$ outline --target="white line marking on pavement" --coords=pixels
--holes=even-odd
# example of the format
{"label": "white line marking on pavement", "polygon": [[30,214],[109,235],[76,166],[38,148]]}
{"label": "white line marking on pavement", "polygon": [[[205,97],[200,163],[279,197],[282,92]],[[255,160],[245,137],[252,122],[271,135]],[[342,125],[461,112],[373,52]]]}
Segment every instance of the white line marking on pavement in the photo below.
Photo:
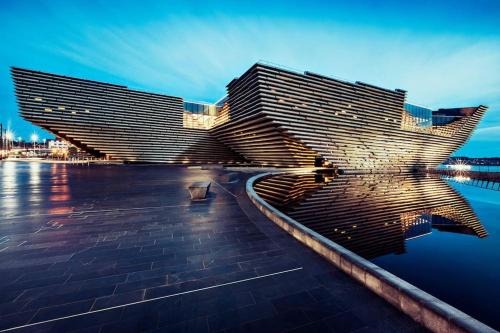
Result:
{"label": "white line marking on pavement", "polygon": [[[155,206],[143,207],[121,208],[106,209],[94,210],[89,210],[75,211],[59,213],[45,213],[24,215],[10,216],[5,218],[4,220],[12,220],[16,219],[33,217],[54,216],[60,216],[77,217],[74,215],[90,214],[95,213],[118,212],[131,211],[138,210],[136,211],[144,210],[148,210],[168,208],[183,207],[190,207],[192,204],[183,204],[179,205],[169,205]],[[217,205],[222,205],[227,203],[213,203]],[[235,195],[231,193],[233,196]]]}
{"label": "white line marking on pavement", "polygon": [[219,187],[231,195],[236,198],[237,196],[228,190],[220,184],[214,180],[212,179],[213,182]]}
{"label": "white line marking on pavement", "polygon": [[114,309],[121,308],[133,305],[140,304],[173,297],[197,292],[221,287],[240,283],[259,279],[263,278],[287,273],[295,271],[302,270],[303,266],[291,269],[255,277],[224,283],[217,285],[201,288],[169,295],[162,296],[140,301],[125,304],[102,309],[89,311],[77,314],[61,317],[43,321],[36,322],[14,327],[2,330],[0,332],[7,332],[28,327],[30,327],[42,324],[49,323],[71,318],[102,312]]}

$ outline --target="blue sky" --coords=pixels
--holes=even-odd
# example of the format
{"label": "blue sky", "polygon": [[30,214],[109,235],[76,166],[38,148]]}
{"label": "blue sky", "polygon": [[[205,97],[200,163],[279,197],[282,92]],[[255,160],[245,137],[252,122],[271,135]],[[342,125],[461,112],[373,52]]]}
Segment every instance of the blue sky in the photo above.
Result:
{"label": "blue sky", "polygon": [[21,1],[1,0],[0,6],[0,121],[10,126],[18,136],[26,138],[35,131],[42,136],[48,134],[22,120],[18,115],[9,67],[16,66],[125,85],[131,88],[180,96],[188,100],[215,101],[225,93],[225,85],[256,61],[265,60],[300,70],[308,70],[353,81],[361,81],[392,89],[399,88],[408,90],[408,101],[434,108],[487,104],[490,109],[472,138],[457,154],[471,156],[500,156],[500,1],[342,1],[213,1],[78,1]]}

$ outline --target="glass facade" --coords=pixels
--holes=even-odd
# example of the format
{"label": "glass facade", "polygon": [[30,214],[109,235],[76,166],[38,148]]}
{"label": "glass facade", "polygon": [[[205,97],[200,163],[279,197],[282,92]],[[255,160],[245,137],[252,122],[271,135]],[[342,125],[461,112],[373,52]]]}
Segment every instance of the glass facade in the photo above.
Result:
{"label": "glass facade", "polygon": [[220,107],[214,104],[209,104],[190,102],[184,102],[183,123],[183,127],[187,128],[202,129],[209,129],[213,127],[219,111]]}
{"label": "glass facade", "polygon": [[218,110],[217,106],[213,104],[209,104],[190,102],[184,102],[184,110],[185,112],[189,112],[193,114],[212,116],[217,116],[217,112]]}
{"label": "glass facade", "polygon": [[404,106],[405,110],[409,113],[412,118],[413,123],[412,125],[419,127],[429,127],[433,125],[433,121],[432,110],[427,108],[407,103],[405,103]]}
{"label": "glass facade", "polygon": [[441,126],[449,124],[456,120],[458,120],[463,117],[455,116],[450,116],[438,115],[434,115],[432,118],[432,125],[435,126]]}
{"label": "glass facade", "polygon": [[435,126],[443,126],[451,123],[462,118],[462,116],[452,116],[440,114],[434,114],[438,111],[434,112],[430,109],[412,104],[406,103],[404,105],[404,110],[408,113],[409,117],[406,117],[405,120],[407,126],[418,127],[423,128]]}
{"label": "glass facade", "polygon": [[404,238],[407,240],[425,235],[431,233],[432,227],[432,215],[428,214],[423,214],[416,217],[415,220],[410,222],[406,221],[407,225],[404,226]]}

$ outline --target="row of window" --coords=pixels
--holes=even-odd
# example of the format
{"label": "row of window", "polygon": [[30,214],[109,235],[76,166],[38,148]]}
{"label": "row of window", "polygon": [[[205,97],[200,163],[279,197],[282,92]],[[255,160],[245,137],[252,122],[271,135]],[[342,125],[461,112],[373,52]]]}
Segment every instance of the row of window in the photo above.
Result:
{"label": "row of window", "polygon": [[184,112],[183,115],[183,127],[185,128],[202,129],[209,129],[213,127],[215,123],[217,116],[206,115],[202,114],[194,114],[190,112]]}
{"label": "row of window", "polygon": [[452,122],[461,118],[461,117],[452,116],[434,115],[431,109],[426,108],[418,106],[411,104],[405,103],[404,107],[407,112],[414,118],[413,121],[417,123],[413,124],[419,127],[441,126],[446,125]]}
{"label": "row of window", "polygon": [[198,103],[188,102],[184,102],[184,110],[191,113],[195,114],[199,114],[213,116],[217,116],[219,108],[221,107],[214,105]]}
{"label": "row of window", "polygon": [[[66,111],[65,106],[59,106],[58,105],[57,110],[62,111]],[[45,107],[44,110],[46,112],[52,112],[53,110],[53,109],[49,107]],[[44,100],[40,97],[35,97],[34,100],[39,102]],[[90,110],[88,109],[84,109],[85,114],[86,113],[90,113]],[[77,111],[71,111],[71,114],[75,115],[76,113],[77,115]]]}
{"label": "row of window", "polygon": [[432,110],[430,109],[415,105],[406,103],[404,105],[404,109],[414,118],[413,121],[415,121],[415,125],[419,127],[428,127],[432,126]]}

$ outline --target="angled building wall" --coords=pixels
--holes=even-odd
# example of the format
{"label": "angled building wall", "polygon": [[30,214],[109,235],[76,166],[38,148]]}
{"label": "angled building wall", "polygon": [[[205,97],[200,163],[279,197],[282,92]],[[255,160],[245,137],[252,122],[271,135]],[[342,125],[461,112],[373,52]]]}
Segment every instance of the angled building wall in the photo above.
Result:
{"label": "angled building wall", "polygon": [[183,126],[184,105],[182,98],[132,90],[123,86],[73,78],[17,68],[12,68],[12,75],[14,79],[17,99],[21,115],[27,120],[69,141],[82,149],[99,156],[103,155],[115,159],[129,161],[173,163],[215,163],[244,161],[241,157],[219,142],[204,128],[187,128]]}
{"label": "angled building wall", "polygon": [[[313,167],[316,160],[325,160],[338,168],[350,171],[375,170],[403,172],[419,168],[435,168],[466,141],[486,110],[484,106],[465,108],[431,110],[405,104],[406,92],[402,90],[389,90],[359,82],[351,83],[308,72],[300,73],[268,65],[257,63],[241,76],[227,84],[228,96],[222,105],[203,105],[196,103],[185,103],[181,98],[132,90],[122,86],[72,78],[17,68],[12,69],[20,111],[24,118],[92,153],[127,161],[177,163],[227,163],[244,161],[260,165],[287,167]],[[191,114],[189,108],[204,109],[203,114]]]}
{"label": "angled building wall", "polygon": [[404,109],[406,92],[402,90],[388,90],[359,82],[351,83],[308,72],[302,74],[263,64],[256,64],[239,78],[232,81],[228,86],[230,120],[224,124],[217,126],[211,130],[216,137],[250,160],[264,164],[280,166],[314,166],[314,157],[323,157],[341,169],[354,170],[378,169],[397,171],[402,171],[418,168],[434,168],[466,141],[486,110],[482,105],[473,109],[464,116],[443,125],[423,128],[414,125]]}

